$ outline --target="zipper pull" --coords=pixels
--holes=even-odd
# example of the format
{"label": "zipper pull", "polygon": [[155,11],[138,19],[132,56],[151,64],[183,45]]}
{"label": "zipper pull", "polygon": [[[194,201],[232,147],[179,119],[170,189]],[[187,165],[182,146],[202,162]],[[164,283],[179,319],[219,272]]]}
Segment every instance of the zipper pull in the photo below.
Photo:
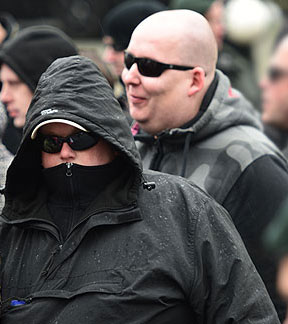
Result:
{"label": "zipper pull", "polygon": [[66,170],[66,176],[70,177],[71,175],[72,177],[72,169],[73,163],[67,162],[66,165],[67,169]]}
{"label": "zipper pull", "polygon": [[57,255],[62,249],[62,245],[60,245],[53,251],[52,251],[49,259],[46,265],[45,264],[45,269],[41,272],[41,276],[47,276],[53,264],[56,253]]}

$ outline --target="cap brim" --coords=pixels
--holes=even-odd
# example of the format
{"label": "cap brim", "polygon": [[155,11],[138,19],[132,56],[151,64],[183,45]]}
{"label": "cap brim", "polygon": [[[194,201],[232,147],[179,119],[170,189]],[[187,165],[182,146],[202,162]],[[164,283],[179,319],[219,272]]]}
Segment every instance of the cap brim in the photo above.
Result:
{"label": "cap brim", "polygon": [[72,121],[63,119],[51,119],[42,122],[36,126],[31,135],[31,138],[32,140],[36,138],[37,132],[42,126],[52,123],[63,123],[74,127],[79,129],[80,130],[87,132],[88,132],[85,128],[78,124]]}

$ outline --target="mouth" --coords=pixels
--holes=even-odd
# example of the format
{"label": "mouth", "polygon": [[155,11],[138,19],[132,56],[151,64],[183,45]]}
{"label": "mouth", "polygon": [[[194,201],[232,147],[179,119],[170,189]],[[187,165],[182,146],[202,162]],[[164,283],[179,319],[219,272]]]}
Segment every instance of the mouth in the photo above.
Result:
{"label": "mouth", "polygon": [[130,94],[129,97],[129,101],[133,104],[142,104],[148,100],[144,97],[138,96],[139,95],[134,95]]}
{"label": "mouth", "polygon": [[9,110],[8,108],[8,113],[11,118],[14,118],[18,116],[18,111],[16,110]]}

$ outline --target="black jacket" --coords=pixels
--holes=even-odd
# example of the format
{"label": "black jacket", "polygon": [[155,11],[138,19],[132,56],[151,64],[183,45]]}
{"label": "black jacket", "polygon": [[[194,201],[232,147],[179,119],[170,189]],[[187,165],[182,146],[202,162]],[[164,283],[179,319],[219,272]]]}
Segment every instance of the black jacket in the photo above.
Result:
{"label": "black jacket", "polygon": [[167,130],[155,137],[136,130],[135,139],[141,155],[144,169],[151,169],[176,175],[180,175],[193,181],[208,193],[227,209],[235,224],[257,269],[265,283],[281,319],[284,319],[287,307],[276,292],[276,281],[277,261],[263,248],[261,235],[266,226],[273,218],[281,203],[288,196],[288,175],[287,161],[273,143],[264,135],[258,114],[244,97],[238,92],[231,88],[228,78],[218,70],[215,78],[204,98],[199,114],[191,121],[181,127]]}
{"label": "black jacket", "polygon": [[[252,263],[234,226],[225,210],[199,188],[182,178],[154,172],[142,173],[141,163],[125,117],[104,78],[89,59],[78,57],[71,57],[55,61],[40,80],[36,93],[28,113],[22,144],[8,171],[6,187],[6,203],[2,214],[0,238],[1,248],[1,324],[16,323],[52,324],[77,323],[93,324],[98,323],[120,324],[219,323],[278,323],[277,315],[261,280]],[[30,136],[36,125],[45,120],[63,118],[71,120],[100,135],[114,146],[122,160],[122,171],[88,206],[64,240],[47,209],[47,190],[43,185],[39,150]],[[75,180],[72,173],[71,179],[72,185]],[[65,172],[65,165],[59,167]]]}

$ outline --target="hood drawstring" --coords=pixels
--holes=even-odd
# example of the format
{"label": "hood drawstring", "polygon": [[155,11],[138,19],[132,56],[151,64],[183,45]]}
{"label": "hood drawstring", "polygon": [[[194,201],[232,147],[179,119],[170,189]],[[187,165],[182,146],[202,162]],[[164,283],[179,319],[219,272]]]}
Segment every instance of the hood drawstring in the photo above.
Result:
{"label": "hood drawstring", "polygon": [[187,163],[188,156],[189,150],[192,134],[193,133],[189,132],[185,139],[185,142],[183,152],[183,160],[182,167],[181,171],[180,176],[185,177],[185,175]]}

